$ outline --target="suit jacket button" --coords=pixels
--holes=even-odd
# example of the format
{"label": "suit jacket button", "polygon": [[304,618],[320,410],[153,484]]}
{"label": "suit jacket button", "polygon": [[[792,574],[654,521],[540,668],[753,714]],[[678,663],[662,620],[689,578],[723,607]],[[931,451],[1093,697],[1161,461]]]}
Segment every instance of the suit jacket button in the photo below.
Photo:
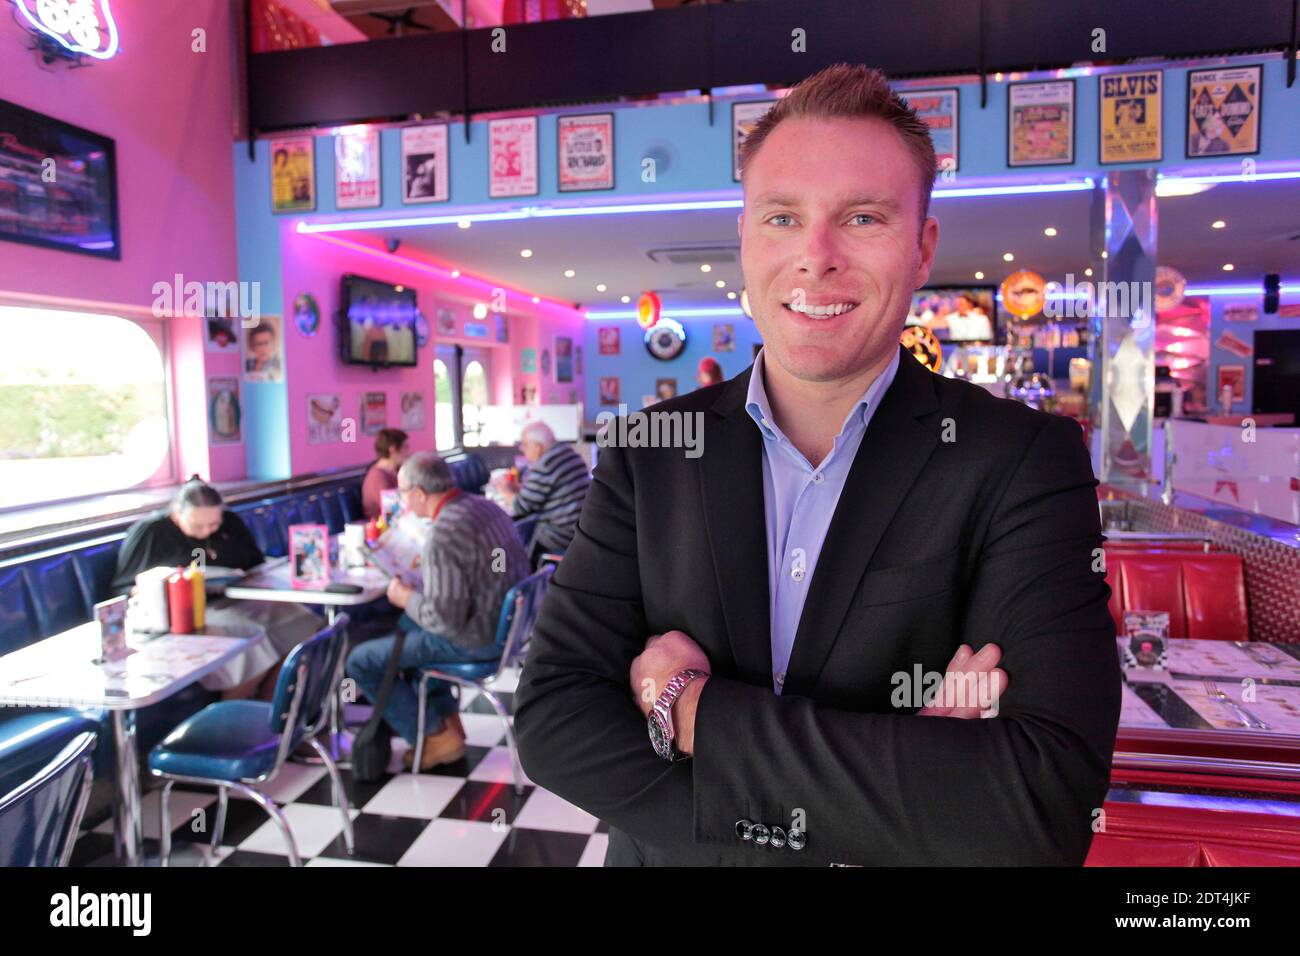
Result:
{"label": "suit jacket button", "polygon": [[761,824],[756,824],[753,828],[752,837],[755,844],[760,846],[765,845],[770,841],[770,832],[769,828]]}
{"label": "suit jacket button", "polygon": [[775,848],[781,848],[785,846],[787,841],[787,835],[785,830],[778,826],[771,827],[771,835],[770,839],[771,845]]}
{"label": "suit jacket button", "polygon": [[738,838],[747,841],[751,839],[754,826],[752,822],[747,819],[740,819],[735,825],[735,831]]}
{"label": "suit jacket button", "polygon": [[791,828],[787,835],[787,841],[790,848],[797,851],[803,849],[806,845],[807,840],[806,835],[802,830],[795,828]]}

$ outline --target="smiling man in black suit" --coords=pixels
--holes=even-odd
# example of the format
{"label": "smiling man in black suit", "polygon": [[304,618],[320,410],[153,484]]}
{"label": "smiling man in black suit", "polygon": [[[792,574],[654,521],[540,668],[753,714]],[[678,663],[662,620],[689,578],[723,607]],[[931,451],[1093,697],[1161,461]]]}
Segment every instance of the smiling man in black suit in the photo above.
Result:
{"label": "smiling man in black suit", "polygon": [[[648,414],[698,414],[703,424],[703,455],[662,447],[604,447],[576,534],[543,605],[517,695],[516,723],[524,768],[535,782],[611,823],[607,864],[1057,864],[1082,864],[1107,787],[1119,712],[1120,676],[1104,578],[1093,566],[1101,541],[1094,477],[1078,425],[931,373],[898,345],[913,291],[927,282],[940,232],[928,209],[936,162],[928,131],[875,70],[839,65],[801,82],[757,124],[742,148],[744,206],[739,225],[746,290],[765,347],[746,374],[651,408]],[[979,680],[980,698],[920,697],[946,674]]]}

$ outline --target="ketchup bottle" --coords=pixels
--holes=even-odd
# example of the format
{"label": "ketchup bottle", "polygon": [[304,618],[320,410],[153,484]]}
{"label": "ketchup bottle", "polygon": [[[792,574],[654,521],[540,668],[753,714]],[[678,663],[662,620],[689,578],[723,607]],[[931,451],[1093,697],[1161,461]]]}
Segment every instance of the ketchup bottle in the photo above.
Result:
{"label": "ketchup bottle", "polygon": [[189,634],[194,632],[194,587],[191,579],[187,577],[183,568],[179,568],[168,577],[166,586],[170,625],[170,632],[177,634]]}

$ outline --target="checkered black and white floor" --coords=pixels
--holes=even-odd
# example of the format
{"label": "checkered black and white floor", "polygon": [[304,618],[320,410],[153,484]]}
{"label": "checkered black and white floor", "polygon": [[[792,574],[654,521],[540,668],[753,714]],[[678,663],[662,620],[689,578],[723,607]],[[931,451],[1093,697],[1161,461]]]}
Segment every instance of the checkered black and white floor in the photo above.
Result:
{"label": "checkered black and white floor", "polygon": [[[524,794],[516,795],[503,725],[487,703],[468,690],[462,699],[462,720],[470,747],[464,760],[417,775],[402,770],[402,756],[408,745],[395,738],[388,776],[374,784],[354,784],[347,769],[341,770],[350,801],[356,848],[352,857],[345,852],[340,809],[334,806],[325,768],[291,761],[262,790],[283,808],[306,866],[600,866],[607,844],[606,826],[596,818],[526,780]],[[216,792],[176,786],[171,798],[172,865],[288,866],[288,852],[279,831],[258,805],[232,792],[222,844],[213,851],[208,845],[216,811]],[[113,865],[111,819],[82,834],[74,850],[72,865]],[[159,790],[151,789],[144,797],[144,852],[156,859],[159,846]],[[509,705],[518,671],[505,674],[495,686]],[[349,724],[363,718],[368,708],[349,708]]]}

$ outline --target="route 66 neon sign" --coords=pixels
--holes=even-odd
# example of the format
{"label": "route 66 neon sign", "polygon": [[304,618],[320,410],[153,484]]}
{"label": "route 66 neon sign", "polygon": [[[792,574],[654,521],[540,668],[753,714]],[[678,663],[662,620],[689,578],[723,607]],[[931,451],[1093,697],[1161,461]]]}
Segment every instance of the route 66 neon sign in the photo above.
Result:
{"label": "route 66 neon sign", "polygon": [[118,32],[109,7],[109,0],[15,0],[17,7],[35,29],[49,36],[69,51],[99,59],[110,59],[118,50]]}

